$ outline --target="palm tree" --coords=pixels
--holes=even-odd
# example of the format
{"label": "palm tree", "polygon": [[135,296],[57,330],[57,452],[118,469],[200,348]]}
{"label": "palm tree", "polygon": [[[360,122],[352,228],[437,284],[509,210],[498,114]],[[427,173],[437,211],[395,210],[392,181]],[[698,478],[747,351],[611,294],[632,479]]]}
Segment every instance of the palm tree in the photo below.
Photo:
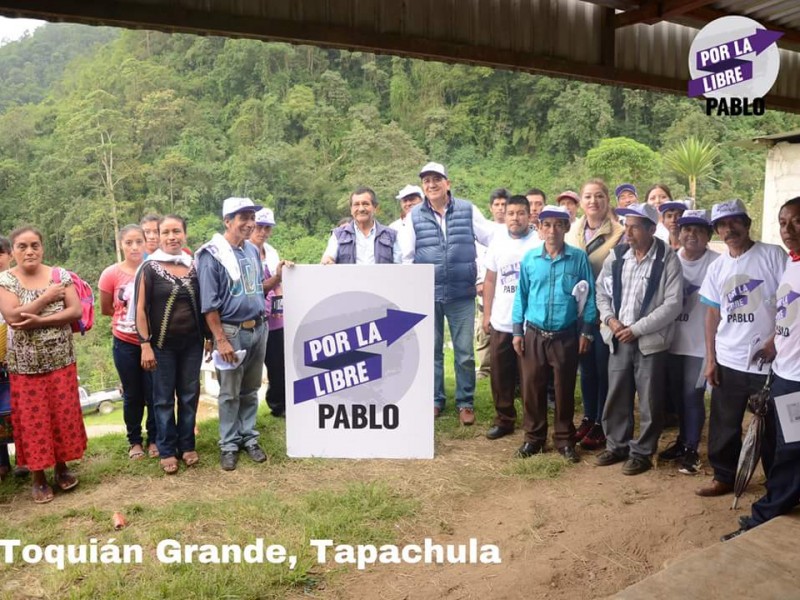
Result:
{"label": "palm tree", "polygon": [[696,187],[698,178],[708,176],[713,180],[710,176],[717,164],[718,150],[712,143],[695,137],[691,137],[664,153],[663,160],[665,165],[677,174],[687,178],[691,197],[696,199]]}

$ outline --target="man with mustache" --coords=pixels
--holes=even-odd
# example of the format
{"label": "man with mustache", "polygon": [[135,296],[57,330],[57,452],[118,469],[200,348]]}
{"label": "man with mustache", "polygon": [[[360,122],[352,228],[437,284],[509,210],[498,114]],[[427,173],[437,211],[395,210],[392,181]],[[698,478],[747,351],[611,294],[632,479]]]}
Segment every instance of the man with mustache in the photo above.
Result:
{"label": "man with mustache", "polygon": [[[789,257],[777,293],[777,317],[775,325],[775,344],[776,354],[773,365],[773,380],[770,394],[775,398],[800,391],[800,310],[800,195],[786,202],[779,211],[779,224],[782,241],[789,250]],[[739,518],[740,529],[723,537],[723,541],[733,538],[745,531],[792,510],[800,499],[800,442],[787,443],[782,434],[777,414],[773,404],[766,418],[772,420],[778,434],[773,464],[768,476],[765,495],[753,504],[751,516]]]}
{"label": "man with mustache", "polygon": [[378,203],[375,192],[369,187],[359,187],[350,195],[350,208],[352,221],[333,230],[320,264],[388,264],[400,262],[400,250],[397,240],[397,231],[381,224],[374,218]]}
{"label": "man with mustache", "polygon": [[[776,292],[786,263],[786,254],[780,246],[753,241],[750,237],[751,220],[742,201],[734,199],[713,205],[711,223],[718,236],[725,242],[728,251],[710,265],[700,290],[701,302],[707,305],[705,324],[706,363],[705,376],[712,387],[708,442],[708,454],[715,476],[710,484],[695,491],[698,496],[718,496],[732,492],[741,447],[742,423],[749,396],[764,387],[769,367],[764,365],[775,357],[774,334]],[[774,451],[774,428],[767,418],[761,458],[764,472],[768,474]]]}

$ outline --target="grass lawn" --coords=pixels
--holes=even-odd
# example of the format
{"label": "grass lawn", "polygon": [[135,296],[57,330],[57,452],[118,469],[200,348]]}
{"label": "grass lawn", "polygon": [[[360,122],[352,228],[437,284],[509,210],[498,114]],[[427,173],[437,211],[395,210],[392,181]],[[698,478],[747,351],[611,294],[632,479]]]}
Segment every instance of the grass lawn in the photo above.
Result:
{"label": "grass lawn", "polygon": [[[217,419],[201,422],[197,446],[202,463],[171,478],[162,474],[155,460],[129,461],[124,434],[113,434],[91,439],[86,455],[75,469],[82,483],[73,493],[57,495],[51,504],[36,507],[30,499],[29,481],[10,478],[0,486],[0,504],[8,516],[0,521],[0,539],[19,539],[24,544],[104,544],[113,538],[115,545],[138,544],[145,550],[142,564],[105,565],[99,564],[69,565],[62,571],[48,564],[0,563],[0,593],[3,597],[86,598],[283,598],[289,593],[309,593],[355,567],[318,564],[309,539],[334,539],[337,543],[380,544],[402,541],[402,533],[437,514],[436,501],[412,480],[441,460],[438,448],[451,442],[483,436],[494,415],[488,379],[477,382],[476,401],[477,426],[470,428],[460,427],[452,398],[454,383],[451,352],[446,353],[447,411],[436,421],[437,458],[433,461],[375,461],[288,459],[285,453],[285,421],[269,416],[262,400],[258,421],[261,442],[271,461],[266,465],[254,465],[244,455],[235,474],[222,473],[218,468]],[[249,544],[262,537],[266,544],[281,544],[298,558],[296,568],[266,564],[203,565],[199,564],[165,565],[156,560],[155,549],[160,540],[173,539],[189,544]],[[571,466],[557,455],[551,454],[522,461],[508,457],[504,464],[484,467],[498,477],[518,477],[525,480],[552,479]],[[86,425],[122,424],[122,411],[119,405],[111,414],[87,416]],[[112,530],[112,513],[122,511],[129,525],[120,531]],[[453,486],[469,486],[454,476]]]}

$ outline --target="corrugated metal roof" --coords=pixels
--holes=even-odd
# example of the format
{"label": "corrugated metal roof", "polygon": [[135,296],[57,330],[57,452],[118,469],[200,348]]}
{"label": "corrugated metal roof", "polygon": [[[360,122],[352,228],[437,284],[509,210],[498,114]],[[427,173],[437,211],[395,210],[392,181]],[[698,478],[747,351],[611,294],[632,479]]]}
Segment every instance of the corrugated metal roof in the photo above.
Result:
{"label": "corrugated metal roof", "polygon": [[0,14],[37,18],[285,41],[515,69],[685,94],[688,76],[688,50],[697,31],[707,21],[730,13],[751,16],[769,28],[781,27],[786,35],[780,41],[782,66],[767,106],[800,111],[800,0],[661,0],[654,2],[623,0],[106,0],[102,2],[82,2],[78,0],[0,0]]}

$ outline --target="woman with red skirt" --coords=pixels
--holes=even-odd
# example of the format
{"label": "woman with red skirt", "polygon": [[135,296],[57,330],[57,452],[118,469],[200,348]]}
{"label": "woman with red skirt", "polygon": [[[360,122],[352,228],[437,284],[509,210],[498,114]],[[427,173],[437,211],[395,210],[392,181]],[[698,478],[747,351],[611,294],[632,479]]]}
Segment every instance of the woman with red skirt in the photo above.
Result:
{"label": "woman with red skirt", "polygon": [[44,249],[41,234],[33,228],[23,227],[11,233],[12,254],[17,266],[0,274],[0,311],[12,330],[12,342],[9,346],[7,358],[10,377],[12,417],[17,463],[29,467],[33,476],[33,501],[39,504],[53,500],[53,490],[46,479],[45,470],[54,467],[54,483],[62,492],[74,488],[79,480],[68,470],[67,461],[81,459],[86,448],[87,440],[80,407],[77,372],[70,324],[82,316],[80,302],[70,275],[61,268],[55,278],[52,273],[58,268],[42,264]]}

